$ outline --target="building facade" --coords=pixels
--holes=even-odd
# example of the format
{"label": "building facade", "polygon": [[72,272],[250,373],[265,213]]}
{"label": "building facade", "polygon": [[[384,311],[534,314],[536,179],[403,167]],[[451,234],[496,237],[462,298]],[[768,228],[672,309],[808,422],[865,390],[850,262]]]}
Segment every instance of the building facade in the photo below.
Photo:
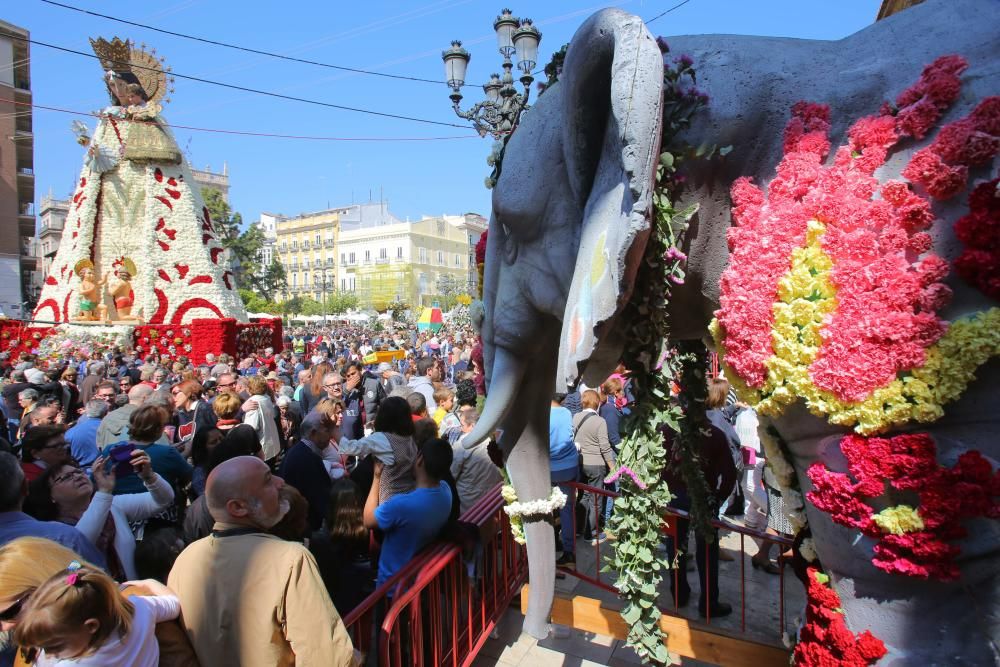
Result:
{"label": "building facade", "polygon": [[412,307],[428,306],[436,302],[443,303],[458,293],[476,294],[477,275],[474,259],[474,247],[489,225],[485,218],[475,213],[459,216],[426,217],[416,222],[403,222],[375,227],[367,227],[341,232],[338,253],[342,269],[338,286],[341,291],[355,293],[359,298],[362,307],[382,311],[392,302],[403,302]]}
{"label": "building facade", "polygon": [[229,198],[230,182],[228,174],[228,165],[224,161],[222,172],[213,172],[210,166],[206,166],[204,170],[200,170],[192,167],[192,174],[196,182],[202,189],[211,188],[219,191],[225,204],[229,204]]}
{"label": "building facade", "polygon": [[338,273],[336,257],[336,248],[340,225],[340,209],[328,209],[321,211],[290,217],[266,213],[261,215],[261,225],[274,226],[275,242],[273,246],[277,258],[285,268],[288,293],[281,295],[282,300],[296,296],[308,296],[320,301],[335,289]]}
{"label": "building facade", "polygon": [[29,312],[37,296],[32,287],[35,283],[40,287],[34,237],[35,233],[33,146],[30,70],[29,31],[0,20],[0,310],[9,317],[22,317]]}

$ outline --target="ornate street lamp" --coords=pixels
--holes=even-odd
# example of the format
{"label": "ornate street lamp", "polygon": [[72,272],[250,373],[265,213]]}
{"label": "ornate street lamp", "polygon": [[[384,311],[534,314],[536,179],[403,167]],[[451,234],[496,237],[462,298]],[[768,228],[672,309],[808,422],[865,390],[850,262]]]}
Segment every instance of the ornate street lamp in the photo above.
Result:
{"label": "ornate street lamp", "polygon": [[[517,126],[521,113],[529,108],[530,87],[534,79],[531,73],[536,64],[541,34],[529,18],[520,20],[512,15],[511,9],[504,9],[494,23],[499,51],[503,58],[503,75],[492,74],[488,83],[482,86],[487,99],[477,103],[467,111],[461,111],[460,104],[462,97],[461,91],[471,56],[458,40],[453,41],[451,47],[442,53],[447,83],[452,91],[450,95],[455,113],[461,118],[469,120],[480,136],[492,135],[498,141],[510,134]],[[521,73],[519,80],[523,87],[523,94],[516,90],[512,72],[515,64]]]}

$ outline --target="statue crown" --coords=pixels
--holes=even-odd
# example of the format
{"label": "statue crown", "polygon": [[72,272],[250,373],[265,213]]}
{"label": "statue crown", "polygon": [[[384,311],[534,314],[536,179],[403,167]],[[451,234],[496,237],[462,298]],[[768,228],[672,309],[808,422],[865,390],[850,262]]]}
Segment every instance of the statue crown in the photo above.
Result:
{"label": "statue crown", "polygon": [[110,42],[103,38],[90,39],[92,49],[99,59],[104,70],[122,72],[130,69],[130,60],[131,42],[115,37]]}

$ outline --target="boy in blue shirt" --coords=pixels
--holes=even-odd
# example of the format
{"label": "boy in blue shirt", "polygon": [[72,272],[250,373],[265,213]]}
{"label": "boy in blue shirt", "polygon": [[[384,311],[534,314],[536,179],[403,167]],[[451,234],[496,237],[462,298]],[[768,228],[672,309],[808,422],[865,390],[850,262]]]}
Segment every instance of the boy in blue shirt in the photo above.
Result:
{"label": "boy in blue shirt", "polygon": [[434,437],[423,444],[414,463],[415,491],[394,496],[379,505],[380,480],[384,465],[376,459],[374,463],[374,479],[364,509],[364,526],[370,529],[377,528],[384,532],[378,568],[376,587],[380,586],[401,569],[424,547],[436,538],[446,524],[451,510],[452,494],[447,482],[443,481],[450,469],[453,453],[447,442]]}

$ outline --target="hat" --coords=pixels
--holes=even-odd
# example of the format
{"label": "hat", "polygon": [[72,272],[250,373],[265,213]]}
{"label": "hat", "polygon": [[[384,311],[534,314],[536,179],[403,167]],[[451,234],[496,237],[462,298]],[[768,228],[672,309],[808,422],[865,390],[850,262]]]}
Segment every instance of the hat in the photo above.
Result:
{"label": "hat", "polygon": [[378,366],[378,372],[380,373],[392,371],[393,367],[391,363],[385,362],[381,362]]}
{"label": "hat", "polygon": [[28,382],[34,384],[42,384],[46,383],[47,379],[44,372],[36,368],[30,368],[25,371],[25,377]]}
{"label": "hat", "polygon": [[277,380],[279,379],[278,374],[274,371],[272,371],[267,374],[266,379],[267,380]]}

